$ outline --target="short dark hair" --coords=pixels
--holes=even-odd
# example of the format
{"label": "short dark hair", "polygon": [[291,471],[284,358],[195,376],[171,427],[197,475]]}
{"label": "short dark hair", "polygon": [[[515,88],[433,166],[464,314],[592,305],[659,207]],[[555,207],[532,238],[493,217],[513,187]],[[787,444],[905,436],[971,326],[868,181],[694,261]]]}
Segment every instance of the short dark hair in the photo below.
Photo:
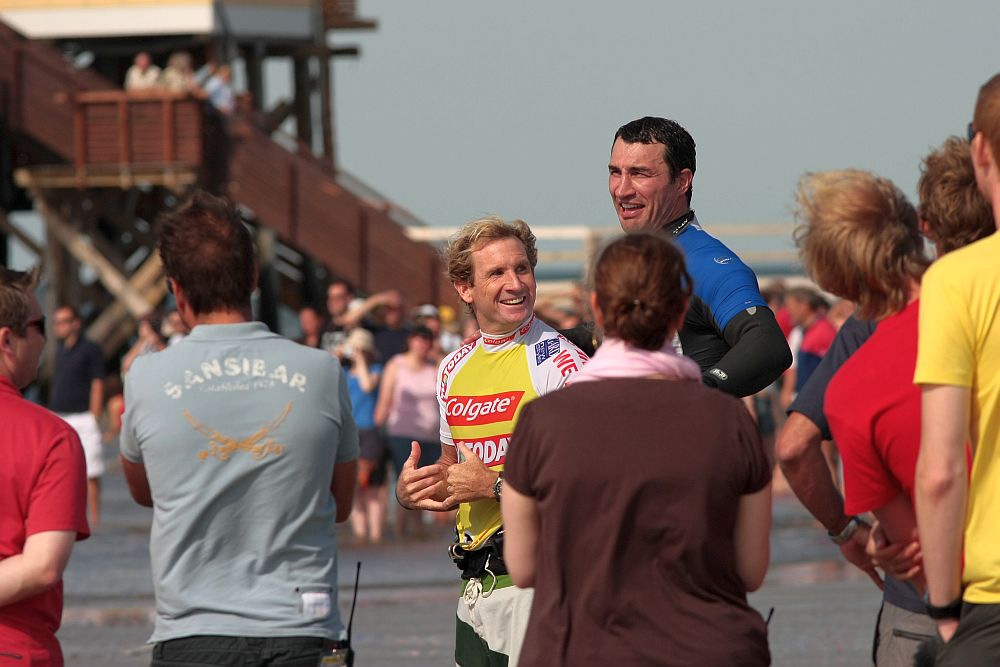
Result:
{"label": "short dark hair", "polygon": [[673,331],[668,330],[684,311],[686,303],[692,292],[692,280],[686,269],[683,253],[661,234],[637,233],[623,236],[609,243],[598,256],[592,274],[597,303],[603,317],[605,332],[638,348],[649,350],[659,350]]}
{"label": "short dark hair", "polygon": [[353,296],[357,293],[352,283],[346,279],[342,278],[334,278],[328,283],[327,290],[336,285],[342,285],[350,296]]}
{"label": "short dark hair", "polygon": [[[647,116],[630,122],[620,127],[615,134],[613,142],[620,138],[627,143],[660,144],[664,146],[664,160],[670,171],[671,178],[675,178],[684,169],[689,169],[693,176],[696,169],[696,147],[692,136],[677,122],[669,119]],[[693,182],[686,194],[689,206],[693,193]]]}
{"label": "short dark hair", "polygon": [[39,278],[39,271],[37,267],[26,271],[21,271],[0,267],[0,327],[8,327],[19,336],[24,336],[31,313],[31,299]]}
{"label": "short dark hair", "polygon": [[996,74],[989,79],[980,89],[976,102],[973,119],[974,130],[984,134],[984,138],[987,142],[994,160],[1000,166],[1000,74]]}
{"label": "short dark hair", "polygon": [[430,341],[434,341],[434,334],[428,327],[420,325],[415,327],[409,331],[408,338],[420,337]]}
{"label": "short dark hair", "polygon": [[159,250],[167,276],[177,282],[183,290],[195,314],[204,314],[220,310],[234,310],[246,308],[255,287],[256,261],[250,233],[235,206],[223,199],[198,191],[186,203],[176,210],[162,215],[159,221]]}
{"label": "short dark hair", "polygon": [[920,217],[928,226],[928,235],[945,254],[993,234],[996,230],[991,206],[978,189],[968,141],[957,137],[949,137],[942,146],[925,157],[922,164],[922,172],[918,185],[920,202],[918,211]]}

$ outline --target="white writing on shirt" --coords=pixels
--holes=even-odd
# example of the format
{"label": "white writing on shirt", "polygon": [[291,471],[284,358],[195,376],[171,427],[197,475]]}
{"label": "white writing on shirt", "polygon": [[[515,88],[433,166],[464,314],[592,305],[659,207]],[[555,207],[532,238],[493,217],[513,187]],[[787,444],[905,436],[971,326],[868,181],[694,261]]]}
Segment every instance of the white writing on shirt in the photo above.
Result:
{"label": "white writing on shirt", "polygon": [[301,372],[290,373],[286,365],[282,364],[269,368],[265,359],[244,357],[226,357],[202,362],[197,369],[187,369],[182,372],[182,380],[175,382],[167,382],[164,387],[165,394],[172,399],[179,399],[186,391],[196,388],[202,391],[246,391],[252,389],[264,389],[282,385],[305,392],[308,380],[307,376]]}
{"label": "white writing on shirt", "polygon": [[463,444],[470,448],[482,461],[488,467],[500,465],[505,462],[505,456],[509,446],[510,440],[510,433],[496,436],[489,436],[482,439],[474,441],[458,441],[455,445]]}
{"label": "white writing on shirt", "polygon": [[512,420],[523,395],[524,391],[512,391],[498,394],[479,396],[452,396],[448,398],[446,405],[446,414],[449,423],[455,426],[476,425],[493,423]]}

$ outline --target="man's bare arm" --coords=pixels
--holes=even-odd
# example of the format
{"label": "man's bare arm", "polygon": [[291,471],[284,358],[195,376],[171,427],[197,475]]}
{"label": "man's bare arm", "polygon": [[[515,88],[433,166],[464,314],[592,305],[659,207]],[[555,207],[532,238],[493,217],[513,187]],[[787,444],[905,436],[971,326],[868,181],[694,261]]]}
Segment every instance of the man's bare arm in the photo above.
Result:
{"label": "man's bare arm", "polygon": [[[776,444],[776,453],[780,467],[790,487],[805,507],[830,533],[837,534],[845,528],[850,519],[844,512],[843,498],[835,484],[821,449],[822,435],[815,423],[807,417],[797,412],[792,412],[779,433]],[[867,574],[881,588],[882,581],[865,550],[870,526],[862,523],[849,540],[839,547],[846,559]]]}
{"label": "man's bare arm", "polygon": [[100,421],[104,408],[103,399],[104,387],[104,383],[103,379],[94,379],[91,383],[89,402],[89,407],[91,412],[96,420]]}
{"label": "man's bare arm", "polygon": [[70,556],[76,537],[76,531],[44,531],[27,536],[22,553],[0,560],[0,608],[46,591],[59,582]]}
{"label": "man's bare arm", "polygon": [[[915,490],[916,510],[930,603],[940,607],[949,604],[961,596],[961,562],[968,490],[968,476],[965,447],[968,437],[970,390],[966,387],[943,385],[924,385],[922,391],[922,415],[921,446],[917,464]],[[951,638],[957,626],[957,619],[938,621],[939,632],[946,641]]]}
{"label": "man's bare arm", "polygon": [[538,511],[534,498],[522,494],[508,486],[503,491],[501,502],[504,525],[504,561],[515,584],[519,587],[531,587],[535,584],[538,531]]}
{"label": "man's bare arm", "polygon": [[355,459],[344,463],[335,464],[331,484],[331,491],[336,503],[336,522],[339,523],[347,520],[351,514],[357,478],[358,460]]}
{"label": "man's bare arm", "polygon": [[134,500],[140,505],[147,507],[153,507],[153,503],[147,475],[144,464],[134,463],[122,456],[120,458],[130,493]]}

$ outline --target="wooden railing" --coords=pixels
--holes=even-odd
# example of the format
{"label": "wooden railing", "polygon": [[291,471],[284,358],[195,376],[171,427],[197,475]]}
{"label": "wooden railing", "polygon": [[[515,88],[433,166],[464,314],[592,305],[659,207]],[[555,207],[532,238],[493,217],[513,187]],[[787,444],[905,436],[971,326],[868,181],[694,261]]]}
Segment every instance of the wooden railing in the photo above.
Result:
{"label": "wooden railing", "polygon": [[0,112],[6,116],[9,130],[25,134],[66,160],[72,160],[74,121],[72,107],[66,103],[67,96],[87,90],[114,88],[113,84],[90,70],[75,70],[67,64],[58,51],[46,44],[27,40],[0,22]]}
{"label": "wooden railing", "polygon": [[376,24],[373,20],[360,18],[357,14],[357,0],[323,0],[323,7],[324,25],[328,30],[349,28],[360,29],[369,29],[374,28]]}
{"label": "wooden railing", "polygon": [[102,165],[182,165],[196,169],[203,164],[205,150],[203,101],[194,97],[163,92],[128,93],[116,90],[79,92],[66,101],[72,107],[73,123],[73,164],[78,168]]}

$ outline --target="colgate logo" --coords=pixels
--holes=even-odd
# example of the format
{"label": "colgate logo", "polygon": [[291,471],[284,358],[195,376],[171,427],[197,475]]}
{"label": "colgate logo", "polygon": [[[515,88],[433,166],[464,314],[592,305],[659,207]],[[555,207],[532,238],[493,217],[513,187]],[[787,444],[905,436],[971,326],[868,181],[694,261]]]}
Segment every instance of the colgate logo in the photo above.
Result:
{"label": "colgate logo", "polygon": [[524,391],[515,391],[491,395],[475,396],[453,396],[448,399],[446,405],[446,414],[448,423],[453,426],[463,426],[488,424],[513,420],[516,411]]}
{"label": "colgate logo", "polygon": [[514,340],[515,336],[512,334],[502,338],[492,338],[483,336],[483,341],[485,345],[498,346]]}
{"label": "colgate logo", "polygon": [[505,456],[509,446],[510,438],[510,433],[497,436],[490,436],[477,441],[459,441],[455,444],[463,444],[470,448],[483,462],[488,467],[497,466],[505,463]]}

